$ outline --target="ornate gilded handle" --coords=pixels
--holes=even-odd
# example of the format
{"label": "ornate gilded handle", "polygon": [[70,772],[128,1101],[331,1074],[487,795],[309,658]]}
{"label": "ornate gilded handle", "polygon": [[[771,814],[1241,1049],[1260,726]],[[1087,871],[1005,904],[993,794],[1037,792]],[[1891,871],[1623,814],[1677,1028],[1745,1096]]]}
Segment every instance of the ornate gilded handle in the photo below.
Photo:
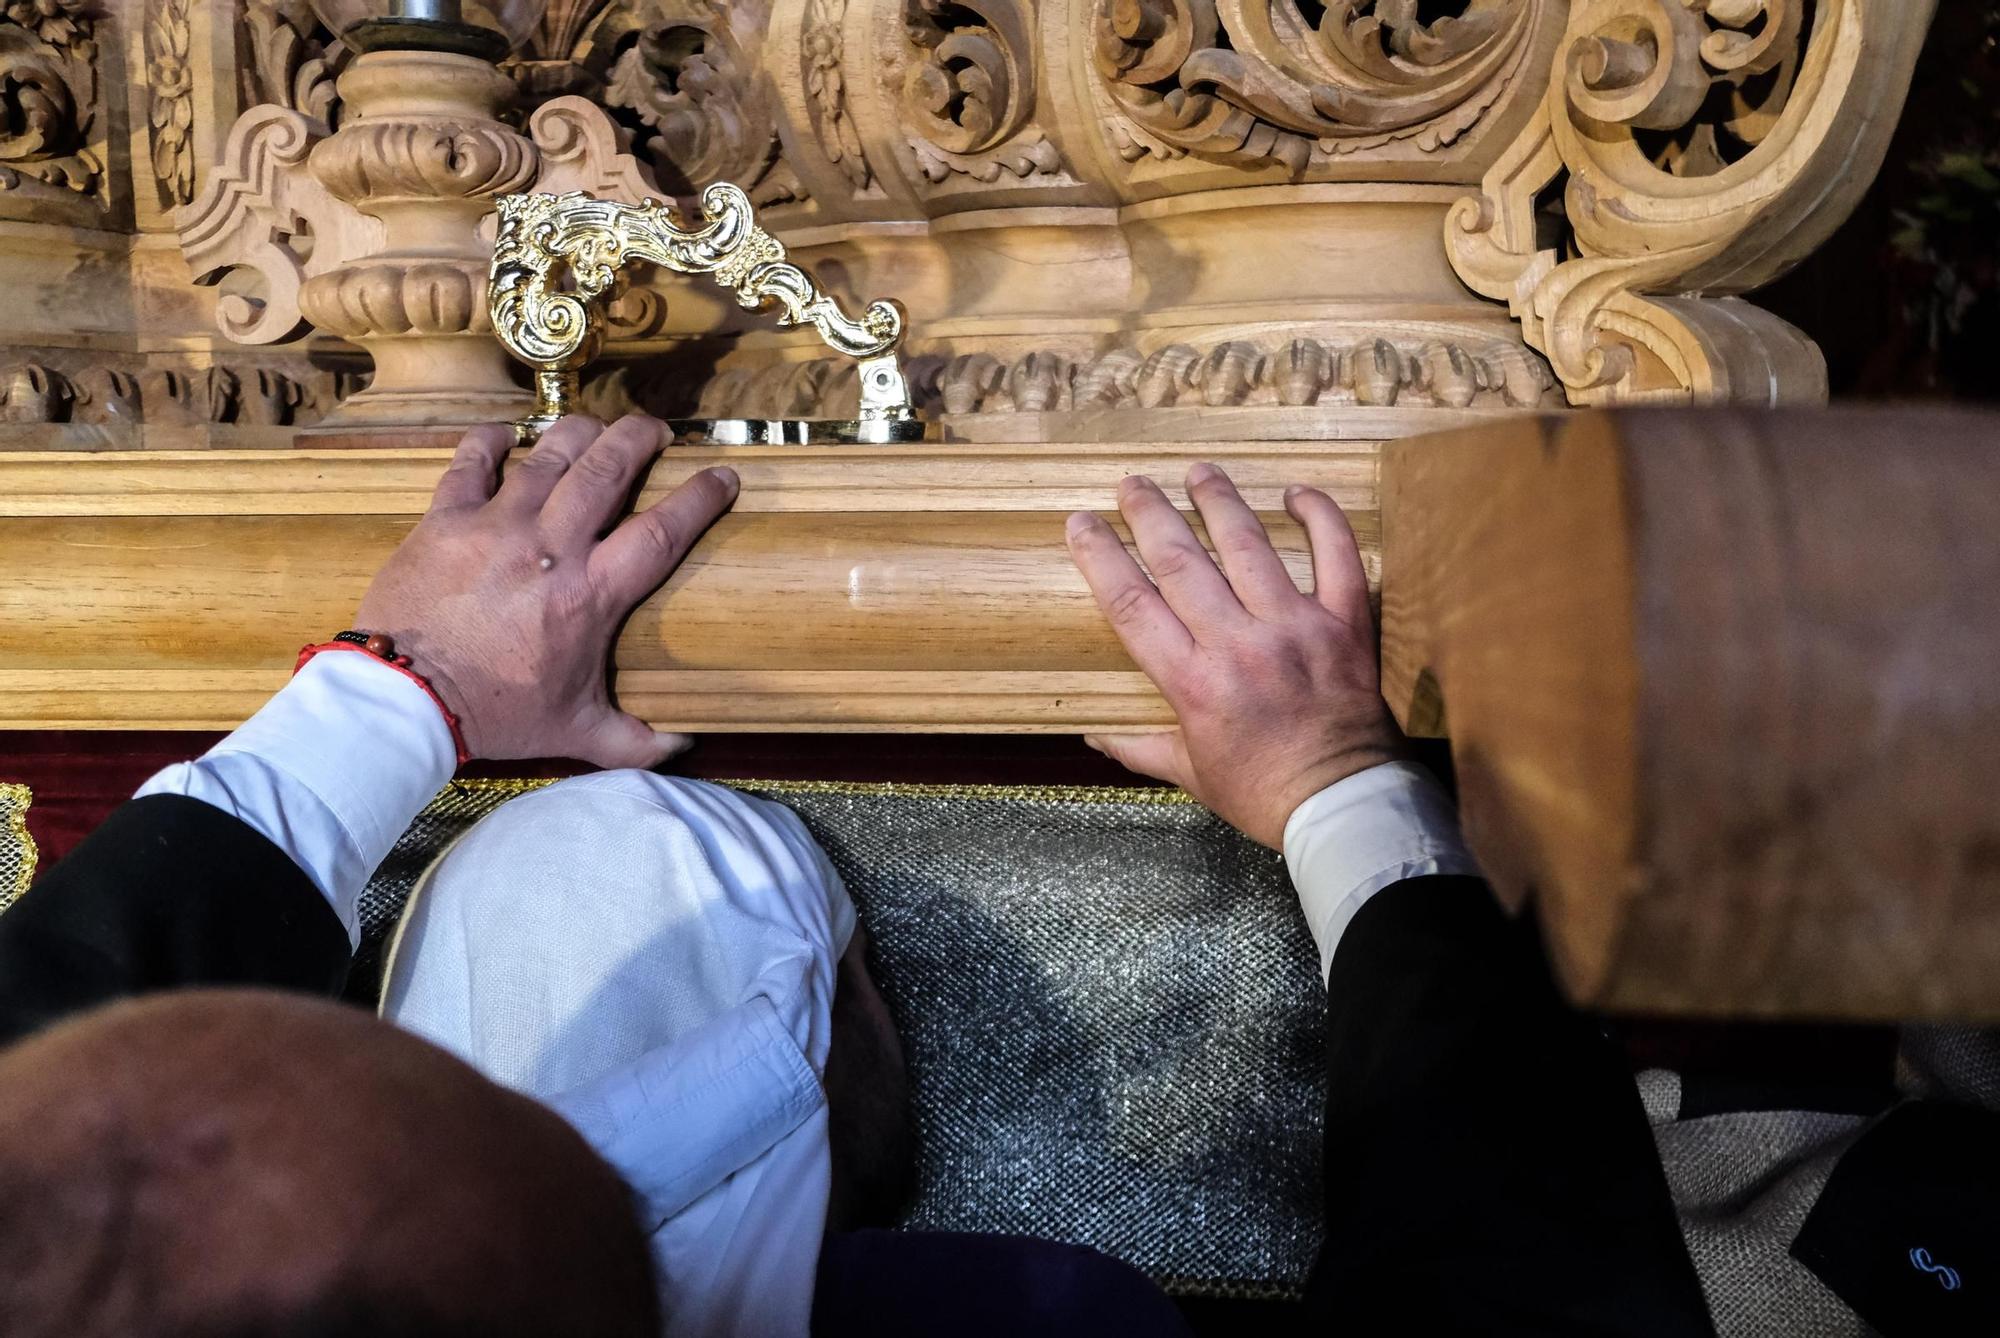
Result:
{"label": "ornate gilded handle", "polygon": [[648,261],[685,274],[712,274],[748,310],[777,305],[781,326],[811,324],[830,348],[863,361],[861,419],[907,420],[911,416],[906,386],[893,356],[905,324],[902,310],[894,301],[874,300],[856,320],[788,258],[784,245],[756,226],[752,205],[741,188],[718,182],[701,192],[705,221],[700,227],[685,227],[673,207],[652,200],[635,206],[592,198],[583,192],[514,194],[498,197],[499,223],[492,261],[489,308],[493,327],[507,349],[536,369],[538,407],[522,428],[535,432],[572,408],[579,370],[599,351],[601,302],[617,285],[620,267],[631,261]]}

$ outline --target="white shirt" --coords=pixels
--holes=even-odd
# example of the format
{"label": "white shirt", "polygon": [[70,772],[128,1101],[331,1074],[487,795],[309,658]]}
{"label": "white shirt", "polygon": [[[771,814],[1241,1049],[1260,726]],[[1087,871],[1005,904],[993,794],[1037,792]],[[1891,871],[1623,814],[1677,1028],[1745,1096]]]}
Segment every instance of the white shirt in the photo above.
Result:
{"label": "white shirt", "polygon": [[514,799],[466,832],[426,870],[398,925],[381,1002],[382,1017],[457,1054],[496,1082],[553,1105],[624,1174],[643,1204],[667,1330],[680,1338],[775,1338],[807,1332],[833,1174],[823,1076],[831,1046],[835,965],[854,933],[855,910],[837,872],[796,814],[784,806],[711,783],[619,769],[567,779]]}
{"label": "white shirt", "polygon": [[[169,793],[197,798],[236,816],[286,851],[321,891],[354,940],[360,892],[405,829],[453,773],[454,742],[435,705],[415,683],[364,653],[340,652],[316,656],[254,717],[197,761],[169,766],[142,786],[138,795]],[[746,1165],[785,1167],[783,1155],[756,1162],[760,1149],[776,1153],[824,1126],[824,1100],[813,1073],[793,1063],[802,1046],[823,1066],[824,1046],[801,1035],[784,1039],[754,1010],[721,1017],[722,1026],[699,1029],[557,1095],[543,1094],[645,1198],[656,1225],[712,1201],[718,1177],[742,1179]],[[1476,864],[1462,842],[1449,798],[1425,769],[1409,763],[1389,763],[1344,779],[1301,803],[1284,828],[1284,854],[1325,974],[1344,929],[1372,895],[1400,879],[1431,874],[1476,874]],[[810,1297],[812,1253],[786,1251],[793,1290]],[[737,1076],[727,1099],[689,1100],[725,1068]],[[676,1234],[676,1248],[703,1249],[703,1233],[698,1222]],[[820,1167],[798,1173],[803,1189],[825,1200]],[[851,924],[819,946],[837,956]],[[691,1131],[688,1119],[711,1112],[713,1129]],[[781,1201],[767,1182],[759,1202]]]}

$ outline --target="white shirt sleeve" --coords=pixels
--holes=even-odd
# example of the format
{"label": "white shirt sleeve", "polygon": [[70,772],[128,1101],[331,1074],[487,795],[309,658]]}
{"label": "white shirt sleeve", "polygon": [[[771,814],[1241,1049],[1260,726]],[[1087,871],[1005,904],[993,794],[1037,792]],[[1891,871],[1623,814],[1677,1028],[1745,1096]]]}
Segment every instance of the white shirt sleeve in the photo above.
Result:
{"label": "white shirt sleeve", "polygon": [[317,655],[251,719],[198,760],[169,766],[146,782],[135,795],[178,794],[201,800],[244,821],[284,850],[314,882],[338,915],[352,943],[358,943],[358,901],[366,881],[410,823],[455,771],[456,753],[451,733],[435,703],[410,679],[367,653],[338,652]]}
{"label": "white shirt sleeve", "polygon": [[1320,956],[1322,980],[1328,973],[1337,945],[1348,924],[1371,896],[1389,885],[1408,878],[1444,874],[1479,875],[1478,865],[1463,842],[1452,800],[1428,770],[1411,762],[1393,762],[1375,766],[1333,784],[1302,803],[1289,818],[1282,840],[1285,859]]}

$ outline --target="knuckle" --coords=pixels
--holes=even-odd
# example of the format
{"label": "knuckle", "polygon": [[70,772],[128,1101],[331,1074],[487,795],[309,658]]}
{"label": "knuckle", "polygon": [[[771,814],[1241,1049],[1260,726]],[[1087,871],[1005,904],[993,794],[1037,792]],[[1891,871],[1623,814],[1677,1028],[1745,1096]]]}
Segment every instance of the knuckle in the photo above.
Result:
{"label": "knuckle", "polygon": [[1125,627],[1136,623],[1141,620],[1151,597],[1151,588],[1133,581],[1111,592],[1106,602],[1107,615],[1115,626]]}
{"label": "knuckle", "polygon": [[444,494],[452,494],[462,490],[468,485],[479,480],[484,472],[477,461],[466,459],[454,460],[440,478],[437,491]]}
{"label": "knuckle", "polygon": [[1250,557],[1272,550],[1268,537],[1259,525],[1253,528],[1231,528],[1214,536],[1219,550],[1230,556]]}
{"label": "knuckle", "polygon": [[583,482],[608,487],[617,485],[622,482],[626,472],[624,461],[608,450],[593,448],[579,457],[571,467],[570,472],[575,473]]}
{"label": "knuckle", "polygon": [[683,534],[681,527],[676,521],[656,511],[645,513],[645,518],[639,529],[639,537],[648,553],[661,558],[670,559],[677,557],[682,550]]}
{"label": "knuckle", "polygon": [[1160,553],[1157,560],[1149,563],[1156,578],[1163,580],[1173,580],[1195,570],[1195,564],[1209,562],[1206,552],[1189,544],[1174,544]]}
{"label": "knuckle", "polygon": [[538,450],[530,453],[517,467],[519,471],[532,477],[537,477],[560,474],[568,467],[566,462],[553,453]]}

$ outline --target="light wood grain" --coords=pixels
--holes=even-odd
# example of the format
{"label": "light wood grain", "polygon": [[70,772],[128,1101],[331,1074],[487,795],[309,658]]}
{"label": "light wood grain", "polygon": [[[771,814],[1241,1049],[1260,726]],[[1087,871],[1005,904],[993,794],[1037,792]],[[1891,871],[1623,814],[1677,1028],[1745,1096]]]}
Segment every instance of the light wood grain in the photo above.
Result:
{"label": "light wood grain", "polygon": [[[1100,506],[1126,473],[1147,473],[1186,506],[1180,485],[1190,462],[1209,458],[1225,466],[1255,507],[1282,511],[1282,487],[1301,480],[1326,489],[1344,505],[1372,511],[1377,442],[1276,442],[1215,440],[1163,446],[1130,442],[842,447],[669,447],[652,470],[639,501],[645,505],[700,469],[727,463],[744,481],[737,513],[1068,510]],[[449,449],[380,447],[364,451],[28,452],[0,453],[0,517],[179,516],[421,514],[450,455]]]}
{"label": "light wood grain", "polygon": [[2000,604],[2000,416],[1908,411],[1780,414],[1626,413],[1393,443],[1383,458],[1383,686],[1394,710],[1418,733],[1450,729],[1469,836],[1503,896],[1537,901],[1564,981],[1577,998],[1611,1008],[1740,1015],[2000,1018]]}
{"label": "light wood grain", "polygon": [[[1172,718],[1109,632],[1062,545],[1063,520],[1073,508],[1114,512],[1117,481],[1130,471],[1154,475],[1184,507],[1180,481],[1195,458],[1215,458],[1244,484],[1302,582],[1310,577],[1303,535],[1282,511],[1282,487],[1297,480],[1326,487],[1346,503],[1372,556],[1374,448],[1212,443],[1197,452],[1118,444],[1087,446],[671,449],[639,496],[643,505],[695,470],[725,459],[743,475],[743,495],[663,589],[629,619],[615,653],[620,700],[662,728],[701,730],[1075,731],[1159,726]],[[0,588],[0,728],[227,728],[243,720],[282,682],[300,646],[348,625],[366,584],[425,507],[445,452],[384,450],[0,457],[0,561],[14,577]]]}

